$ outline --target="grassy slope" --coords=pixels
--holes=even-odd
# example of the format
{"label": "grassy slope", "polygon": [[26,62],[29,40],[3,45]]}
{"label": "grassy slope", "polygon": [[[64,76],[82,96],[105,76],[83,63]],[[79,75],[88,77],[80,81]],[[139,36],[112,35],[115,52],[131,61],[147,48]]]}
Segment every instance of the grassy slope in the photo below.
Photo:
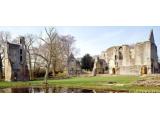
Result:
{"label": "grassy slope", "polygon": [[[99,91],[108,90],[129,91],[130,92],[160,92],[160,87],[142,87],[133,85],[132,83],[136,82],[135,81],[140,79],[140,77],[136,76],[111,76],[103,77],[97,76],[95,77],[74,77],[69,79],[59,80],[48,80],[50,86],[60,86],[65,87],[80,88],[95,89]],[[0,82],[0,88],[13,87],[19,87],[36,86],[42,86],[43,82],[42,80],[35,80],[37,81],[21,82]],[[115,83],[113,84],[108,84],[110,83]]]}

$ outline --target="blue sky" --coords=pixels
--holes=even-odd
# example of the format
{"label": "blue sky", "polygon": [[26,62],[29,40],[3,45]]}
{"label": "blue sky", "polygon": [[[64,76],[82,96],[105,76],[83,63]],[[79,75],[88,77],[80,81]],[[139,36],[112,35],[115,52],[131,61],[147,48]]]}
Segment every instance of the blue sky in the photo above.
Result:
{"label": "blue sky", "polygon": [[[145,41],[148,39],[150,30],[153,29],[154,31],[155,40],[158,50],[158,54],[160,57],[160,27],[152,26],[143,26],[135,27],[137,26],[132,27],[132,26],[125,27],[121,26],[117,27],[92,27],[70,27],[64,26],[66,27],[56,27],[59,34],[65,35],[70,34],[75,37],[76,41],[75,45],[79,50],[80,48],[80,53],[76,56],[78,57],[82,56],[87,53],[91,54],[92,55],[97,55],[101,53],[103,51],[112,46],[126,44],[133,44],[139,42]],[[44,30],[44,27],[0,27],[0,31],[7,31],[11,32],[13,38],[19,35],[24,35],[28,33],[39,34]]]}

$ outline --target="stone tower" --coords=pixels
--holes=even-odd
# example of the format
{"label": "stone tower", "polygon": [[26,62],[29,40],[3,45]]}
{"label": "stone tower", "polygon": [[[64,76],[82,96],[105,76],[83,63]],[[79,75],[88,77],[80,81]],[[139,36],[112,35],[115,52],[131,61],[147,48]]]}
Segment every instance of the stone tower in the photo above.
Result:
{"label": "stone tower", "polygon": [[149,39],[151,43],[155,43],[154,40],[153,28],[150,32]]}
{"label": "stone tower", "polygon": [[11,43],[7,42],[5,46],[5,81],[24,81],[29,80],[29,76],[28,72],[29,73],[27,64],[26,59],[26,53],[25,42],[25,38],[23,37],[19,37],[16,41],[16,45],[15,43]]}
{"label": "stone tower", "polygon": [[155,43],[154,38],[153,30],[151,30],[149,38],[150,44],[150,59],[151,69],[151,73],[158,73],[159,72],[158,59],[157,51],[157,47]]}

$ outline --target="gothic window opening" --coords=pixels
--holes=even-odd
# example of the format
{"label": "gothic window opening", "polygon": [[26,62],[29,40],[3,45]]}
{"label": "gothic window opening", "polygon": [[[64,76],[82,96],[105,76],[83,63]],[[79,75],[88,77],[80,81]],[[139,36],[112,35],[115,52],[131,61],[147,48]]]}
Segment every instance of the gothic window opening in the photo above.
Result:
{"label": "gothic window opening", "polygon": [[119,60],[123,60],[123,56],[121,52],[119,52]]}
{"label": "gothic window opening", "polygon": [[22,49],[20,49],[20,55],[22,55]]}
{"label": "gothic window opening", "polygon": [[116,73],[115,68],[112,68],[112,74],[114,75]]}
{"label": "gothic window opening", "polygon": [[20,49],[20,62],[22,62],[22,49]]}
{"label": "gothic window opening", "polygon": [[123,60],[122,47],[120,47],[119,50],[119,60]]}
{"label": "gothic window opening", "polygon": [[117,56],[115,54],[115,60],[117,60]]}
{"label": "gothic window opening", "polygon": [[20,56],[20,62],[22,62],[22,56]]}

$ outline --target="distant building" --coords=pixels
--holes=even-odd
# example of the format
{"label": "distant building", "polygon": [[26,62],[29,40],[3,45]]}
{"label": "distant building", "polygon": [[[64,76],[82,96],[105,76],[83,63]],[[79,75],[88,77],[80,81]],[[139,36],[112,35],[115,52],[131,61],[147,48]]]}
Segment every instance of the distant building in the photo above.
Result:
{"label": "distant building", "polygon": [[111,47],[109,48],[100,55],[100,59],[104,59],[106,61],[109,73],[110,74],[118,74],[123,75],[128,74],[132,75],[147,74],[152,74],[159,73],[160,71],[159,63],[158,62],[157,47],[155,43],[154,38],[153,30],[151,30],[148,40],[144,42],[138,43],[134,45],[124,45]]}
{"label": "distant building", "polygon": [[81,68],[80,62],[74,58],[76,57],[73,56],[73,54],[71,54],[68,59],[68,74],[72,76],[79,75],[80,75],[82,71]]}
{"label": "distant building", "polygon": [[99,57],[95,57],[94,59],[95,59],[92,73],[94,77],[96,74],[104,74],[105,70],[106,70],[107,64],[105,60],[103,59],[99,59]]}
{"label": "distant building", "polygon": [[5,62],[4,67],[5,65],[5,81],[24,81],[29,80],[29,73],[27,64],[26,59],[26,52],[25,43],[25,39],[24,37],[20,37],[16,42],[18,43],[14,44],[16,43],[11,43],[7,42],[5,46],[5,56],[4,58]]}

